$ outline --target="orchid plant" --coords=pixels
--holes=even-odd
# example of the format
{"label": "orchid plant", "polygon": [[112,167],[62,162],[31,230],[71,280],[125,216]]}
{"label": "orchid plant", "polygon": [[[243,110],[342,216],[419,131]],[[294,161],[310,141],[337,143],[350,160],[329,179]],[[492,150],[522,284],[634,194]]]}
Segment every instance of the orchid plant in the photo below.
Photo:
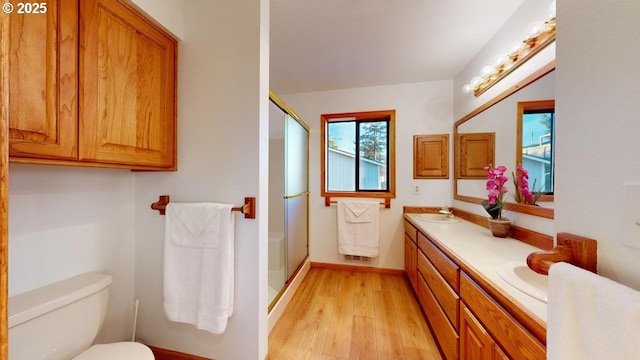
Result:
{"label": "orchid plant", "polygon": [[517,175],[512,172],[512,177],[515,188],[515,191],[513,196],[515,201],[519,203],[530,205],[537,205],[538,200],[543,193],[535,191],[536,183],[535,178],[531,190],[529,190],[528,182],[529,176],[528,172],[525,168],[520,165],[519,164],[516,168],[518,175]]}
{"label": "orchid plant", "polygon": [[509,191],[505,185],[509,178],[503,174],[508,170],[505,166],[499,166],[494,169],[491,165],[484,168],[487,172],[487,178],[486,189],[489,191],[488,198],[481,203],[489,215],[494,219],[502,219],[503,200],[505,194]]}

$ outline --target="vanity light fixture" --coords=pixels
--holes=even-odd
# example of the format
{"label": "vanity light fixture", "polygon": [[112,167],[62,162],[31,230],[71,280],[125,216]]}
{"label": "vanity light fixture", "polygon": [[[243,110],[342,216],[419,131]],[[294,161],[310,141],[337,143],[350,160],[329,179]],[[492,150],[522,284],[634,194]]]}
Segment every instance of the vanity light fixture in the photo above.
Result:
{"label": "vanity light fixture", "polygon": [[536,21],[528,26],[526,38],[522,41],[516,44],[506,56],[500,56],[495,59],[491,65],[484,66],[480,71],[480,75],[472,78],[469,83],[464,85],[462,89],[463,93],[468,94],[472,93],[477,97],[536,54],[549,44],[555,40],[556,28],[556,2],[554,1],[548,8],[549,19],[546,21]]}

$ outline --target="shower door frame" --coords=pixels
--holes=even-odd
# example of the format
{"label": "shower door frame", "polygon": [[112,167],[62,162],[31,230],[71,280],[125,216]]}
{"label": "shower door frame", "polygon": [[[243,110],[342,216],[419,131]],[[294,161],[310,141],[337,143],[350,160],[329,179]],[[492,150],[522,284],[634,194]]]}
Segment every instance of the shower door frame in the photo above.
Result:
{"label": "shower door frame", "polygon": [[[306,190],[299,193],[289,195],[285,193],[283,197],[285,212],[285,226],[284,230],[285,254],[285,283],[282,289],[280,289],[279,293],[269,305],[269,312],[277,302],[292,280],[300,270],[309,256],[309,223],[310,219],[309,214],[310,203],[309,178],[309,156],[310,152],[309,145],[309,140],[310,127],[298,117],[296,113],[277,96],[274,92],[270,90],[269,95],[270,101],[293,119],[303,128],[306,133],[306,170],[305,168],[306,181],[305,186]],[[288,242],[288,231],[289,227],[287,223],[289,217],[286,216],[287,208],[287,201],[296,199],[303,196],[306,197],[306,229],[305,233],[306,241],[306,255],[300,262],[293,271],[290,272]],[[285,184],[287,175],[286,154],[286,149],[287,135],[285,129]],[[285,190],[286,193],[286,185]]]}

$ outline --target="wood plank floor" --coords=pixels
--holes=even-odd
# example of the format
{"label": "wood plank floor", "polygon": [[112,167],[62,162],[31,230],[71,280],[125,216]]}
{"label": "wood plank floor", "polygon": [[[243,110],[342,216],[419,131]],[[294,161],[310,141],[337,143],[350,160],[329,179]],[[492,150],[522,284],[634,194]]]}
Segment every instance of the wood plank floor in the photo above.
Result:
{"label": "wood plank floor", "polygon": [[405,277],[372,273],[329,269],[312,268],[295,294],[284,313],[269,335],[269,360],[297,360],[306,359],[329,360],[345,359],[380,360],[419,360],[442,359],[408,281]]}

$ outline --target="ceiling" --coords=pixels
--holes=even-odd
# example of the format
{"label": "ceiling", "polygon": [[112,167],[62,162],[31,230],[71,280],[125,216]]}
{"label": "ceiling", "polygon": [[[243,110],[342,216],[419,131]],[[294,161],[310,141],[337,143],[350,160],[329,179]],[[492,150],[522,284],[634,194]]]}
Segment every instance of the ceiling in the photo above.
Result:
{"label": "ceiling", "polygon": [[278,94],[283,94],[406,83],[454,79],[500,28],[524,0],[270,0],[270,88]]}

